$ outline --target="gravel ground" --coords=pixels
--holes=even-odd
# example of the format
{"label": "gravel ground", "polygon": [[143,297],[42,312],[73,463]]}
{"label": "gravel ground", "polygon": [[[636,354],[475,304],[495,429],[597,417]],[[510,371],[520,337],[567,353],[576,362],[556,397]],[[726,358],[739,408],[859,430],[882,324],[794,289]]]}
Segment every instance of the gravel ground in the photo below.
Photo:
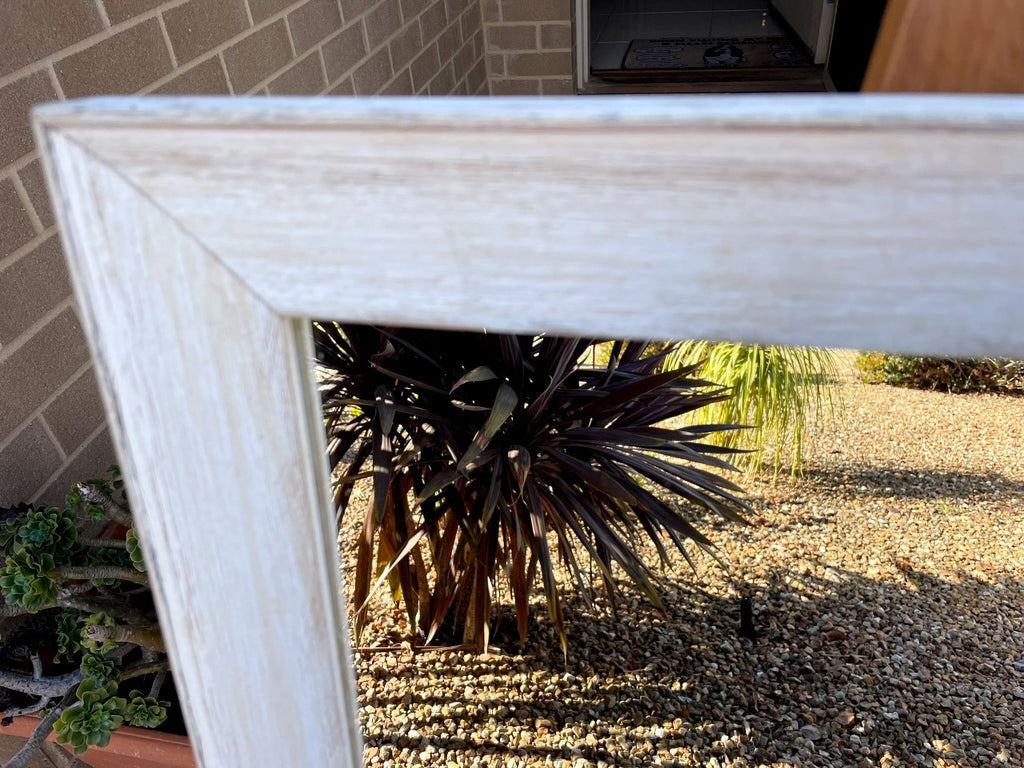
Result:
{"label": "gravel ground", "polygon": [[[566,663],[538,598],[529,643],[521,652],[511,641],[484,655],[448,650],[359,652],[355,655],[368,766],[651,766],[929,766],[1024,766],[1024,399],[983,395],[951,395],[863,385],[844,374],[845,423],[820,432],[810,447],[803,478],[744,482],[756,515],[747,529],[702,518],[730,571],[701,559],[696,576],[683,562],[673,568],[667,618],[627,599],[618,621],[573,602],[566,606],[571,649]],[[382,600],[362,640],[364,647],[401,644],[400,612]],[[752,596],[757,640],[738,637],[740,594]]]}

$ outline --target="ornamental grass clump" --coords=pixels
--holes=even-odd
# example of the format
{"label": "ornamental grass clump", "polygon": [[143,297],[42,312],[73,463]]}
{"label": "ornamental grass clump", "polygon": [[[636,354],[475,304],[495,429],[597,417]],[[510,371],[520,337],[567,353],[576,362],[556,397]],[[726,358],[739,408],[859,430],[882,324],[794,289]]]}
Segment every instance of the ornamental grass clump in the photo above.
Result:
{"label": "ornamental grass clump", "polygon": [[665,357],[667,367],[698,365],[704,377],[726,388],[729,394],[694,416],[699,419],[749,425],[748,429],[717,432],[712,438],[715,444],[744,451],[737,458],[736,463],[751,473],[759,473],[767,463],[777,475],[787,457],[793,476],[802,470],[804,444],[808,426],[823,416],[834,418],[841,407],[837,367],[834,355],[827,349],[808,347],[786,347],[703,341],[683,341],[674,346]]}
{"label": "ornamental grass clump", "polygon": [[[695,365],[661,371],[662,357],[643,355],[647,343],[614,342],[604,366],[586,365],[587,353],[599,340],[465,332],[440,332],[318,323],[314,329],[331,463],[336,470],[338,515],[346,513],[354,482],[368,477],[373,492],[362,517],[354,579],[355,630],[358,638],[367,623],[367,597],[385,582],[404,607],[415,642],[431,642],[439,632],[454,633],[468,647],[487,648],[493,620],[503,604],[512,607],[521,643],[528,636],[530,594],[538,586],[547,601],[547,612],[565,652],[568,642],[562,612],[563,590],[578,594],[592,606],[596,591],[587,567],[592,564],[613,612],[617,588],[614,566],[657,608],[663,607],[656,565],[641,556],[642,541],[651,542],[663,562],[673,548],[689,559],[688,543],[708,549],[710,543],[692,524],[692,511],[705,508],[738,522],[745,507],[736,485],[724,477],[732,450],[708,443],[707,436],[732,427],[716,424],[669,428],[665,423],[725,398],[723,390],[697,377]],[[573,582],[562,585],[556,576],[556,559]]]}

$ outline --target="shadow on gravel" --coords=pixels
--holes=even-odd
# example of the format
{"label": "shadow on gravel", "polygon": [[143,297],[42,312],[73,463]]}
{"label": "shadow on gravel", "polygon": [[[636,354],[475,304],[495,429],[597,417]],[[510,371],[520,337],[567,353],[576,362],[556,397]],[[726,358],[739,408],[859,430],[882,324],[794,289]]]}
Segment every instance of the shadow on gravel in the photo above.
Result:
{"label": "shadow on gravel", "polygon": [[844,465],[840,467],[807,469],[800,478],[809,487],[802,492],[809,496],[815,486],[826,488],[833,492],[847,488],[850,496],[865,495],[887,498],[897,496],[904,498],[924,499],[943,498],[957,499],[968,497],[975,501],[1005,499],[1008,494],[1024,495],[1024,489],[1019,482],[1007,478],[997,473],[985,474],[932,471],[920,471],[864,465]]}
{"label": "shadow on gravel", "polygon": [[403,658],[399,673],[433,679],[404,700],[372,697],[372,706],[403,705],[411,712],[430,704],[437,712],[411,719],[417,738],[408,738],[408,728],[366,733],[367,745],[436,749],[435,760],[452,751],[492,756],[479,765],[542,764],[587,765],[754,766],[916,766],[929,767],[1024,765],[1024,742],[1019,730],[1024,714],[1024,583],[1009,573],[931,575],[904,568],[879,581],[819,563],[798,572],[773,570],[754,589],[756,641],[739,638],[739,601],[701,594],[681,587],[668,595],[668,616],[659,616],[637,602],[624,606],[619,621],[589,612],[581,599],[565,605],[570,643],[567,663],[540,609],[523,656],[507,645],[508,653],[443,662],[429,653]]}

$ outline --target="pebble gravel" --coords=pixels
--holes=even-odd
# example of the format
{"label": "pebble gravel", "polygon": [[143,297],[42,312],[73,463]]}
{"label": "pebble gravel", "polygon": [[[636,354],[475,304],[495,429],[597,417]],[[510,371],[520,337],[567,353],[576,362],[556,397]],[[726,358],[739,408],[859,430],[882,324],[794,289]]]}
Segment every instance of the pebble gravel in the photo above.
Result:
{"label": "pebble gravel", "polygon": [[[681,561],[668,569],[667,615],[660,615],[627,591],[617,619],[571,598],[565,607],[570,646],[565,660],[538,596],[525,649],[499,631],[489,654],[450,649],[409,649],[400,610],[381,595],[355,655],[365,760],[368,766],[554,766],[576,768],[623,766],[939,768],[1024,766],[1024,398],[912,391],[859,383],[848,353],[841,358],[844,417],[814,431],[803,476],[742,480],[754,513],[747,528],[697,516],[726,567],[698,556],[696,573]],[[750,596],[757,638],[740,637],[740,596]],[[342,561],[350,563],[358,524],[353,513],[342,535]]]}

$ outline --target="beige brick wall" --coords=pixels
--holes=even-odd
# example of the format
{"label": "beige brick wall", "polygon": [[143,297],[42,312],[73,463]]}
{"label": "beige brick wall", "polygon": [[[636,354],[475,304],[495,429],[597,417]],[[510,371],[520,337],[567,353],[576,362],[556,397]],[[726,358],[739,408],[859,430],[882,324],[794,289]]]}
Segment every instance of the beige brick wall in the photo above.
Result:
{"label": "beige brick wall", "polygon": [[108,93],[209,94],[485,94],[488,88],[479,0],[0,0],[0,191],[0,506],[23,501],[58,502],[73,482],[102,472],[114,456],[79,322],[29,126],[29,108],[40,102]]}
{"label": "beige brick wall", "polygon": [[573,60],[572,0],[481,0],[487,48],[487,69],[493,95],[574,94]]}

